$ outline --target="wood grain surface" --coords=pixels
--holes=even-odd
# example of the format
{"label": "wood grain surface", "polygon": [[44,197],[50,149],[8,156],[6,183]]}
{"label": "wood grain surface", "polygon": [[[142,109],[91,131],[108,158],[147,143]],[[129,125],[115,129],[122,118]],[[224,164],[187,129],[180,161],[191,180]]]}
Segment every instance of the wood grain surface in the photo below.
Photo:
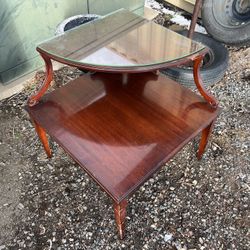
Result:
{"label": "wood grain surface", "polygon": [[140,74],[121,74],[97,73],[93,75],[84,75],[51,93],[44,96],[38,104],[32,107],[26,107],[33,120],[40,126],[72,156],[79,164],[113,199],[118,204],[129,196],[147,179],[187,143],[215,120],[219,112],[219,108],[214,108],[201,97],[177,83],[161,75],[150,73]]}

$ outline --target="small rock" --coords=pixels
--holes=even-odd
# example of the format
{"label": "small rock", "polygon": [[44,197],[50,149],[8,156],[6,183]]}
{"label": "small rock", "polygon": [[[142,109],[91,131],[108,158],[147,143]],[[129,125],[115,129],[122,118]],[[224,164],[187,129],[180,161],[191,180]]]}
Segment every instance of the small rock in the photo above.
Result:
{"label": "small rock", "polygon": [[177,250],[187,250],[187,248],[184,244],[184,246],[181,244],[177,242],[174,244]]}
{"label": "small rock", "polygon": [[156,223],[159,221],[159,218],[155,217],[154,220],[155,224]]}
{"label": "small rock", "polygon": [[45,227],[42,225],[38,226],[40,227],[40,235],[44,235],[46,231]]}
{"label": "small rock", "polygon": [[164,239],[165,242],[168,242],[172,240],[173,235],[171,234],[165,234]]}
{"label": "small rock", "polygon": [[196,181],[198,180],[195,180],[192,182],[194,186],[196,186],[198,182]]}
{"label": "small rock", "polygon": [[19,203],[17,207],[17,208],[21,210],[24,209],[24,205],[21,203]]}

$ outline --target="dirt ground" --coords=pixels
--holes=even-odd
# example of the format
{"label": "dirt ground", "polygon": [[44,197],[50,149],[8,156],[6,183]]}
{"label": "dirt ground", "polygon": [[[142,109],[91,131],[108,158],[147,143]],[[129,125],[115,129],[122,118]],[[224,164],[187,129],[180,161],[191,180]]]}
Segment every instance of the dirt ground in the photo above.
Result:
{"label": "dirt ground", "polygon": [[[202,160],[198,161],[195,156],[196,141],[190,143],[169,162],[164,166],[160,172],[141,187],[130,200],[127,217],[127,234],[124,241],[118,240],[111,201],[100,189],[52,140],[51,142],[54,154],[52,159],[48,160],[25,111],[23,108],[28,97],[43,80],[44,72],[38,72],[35,78],[30,81],[24,91],[0,102],[0,249],[146,249],[242,249],[250,249],[250,235],[249,192],[250,186],[249,155],[250,137],[249,133],[250,83],[250,48],[230,49],[230,66],[223,80],[209,89],[218,99],[223,110],[217,121],[208,149]],[[56,72],[54,87],[58,87],[81,74],[78,70],[66,67]]]}

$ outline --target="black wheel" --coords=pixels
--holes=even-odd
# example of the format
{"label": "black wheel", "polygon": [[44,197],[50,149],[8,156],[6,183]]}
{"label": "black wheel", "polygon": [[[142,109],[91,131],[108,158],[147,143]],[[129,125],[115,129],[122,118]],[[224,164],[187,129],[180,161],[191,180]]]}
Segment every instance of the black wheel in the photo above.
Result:
{"label": "black wheel", "polygon": [[202,19],[205,27],[208,33],[215,39],[224,43],[237,46],[248,45],[250,44],[250,0],[205,0],[202,9]]}
{"label": "black wheel", "polygon": [[[220,81],[223,77],[228,66],[228,62],[229,58],[227,49],[220,43],[216,41],[212,38],[206,35],[199,33],[195,32],[193,38],[195,41],[200,42],[210,48],[209,53],[206,54],[204,58],[203,63],[201,70],[201,77],[203,81],[204,86],[209,86],[214,84]],[[161,71],[165,74],[170,78],[184,85],[191,87],[195,86],[193,75],[193,67],[183,67],[173,68],[169,68]],[[186,36],[188,31],[183,31],[178,33]]]}
{"label": "black wheel", "polygon": [[66,31],[88,22],[93,21],[100,18],[101,16],[93,14],[87,14],[85,15],[78,15],[70,17],[66,19],[59,24],[56,29],[55,35],[60,35],[64,33]]}

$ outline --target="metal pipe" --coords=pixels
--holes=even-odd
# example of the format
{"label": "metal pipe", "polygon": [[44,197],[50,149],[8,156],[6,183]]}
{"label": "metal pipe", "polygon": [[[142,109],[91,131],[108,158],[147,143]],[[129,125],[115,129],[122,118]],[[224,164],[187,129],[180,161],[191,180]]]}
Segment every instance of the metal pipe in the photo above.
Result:
{"label": "metal pipe", "polygon": [[90,14],[89,1],[90,0],[87,0],[87,10],[88,14]]}
{"label": "metal pipe", "polygon": [[192,39],[194,32],[198,17],[202,4],[202,0],[196,0],[193,13],[190,27],[188,32],[188,36],[187,37],[191,39]]}

